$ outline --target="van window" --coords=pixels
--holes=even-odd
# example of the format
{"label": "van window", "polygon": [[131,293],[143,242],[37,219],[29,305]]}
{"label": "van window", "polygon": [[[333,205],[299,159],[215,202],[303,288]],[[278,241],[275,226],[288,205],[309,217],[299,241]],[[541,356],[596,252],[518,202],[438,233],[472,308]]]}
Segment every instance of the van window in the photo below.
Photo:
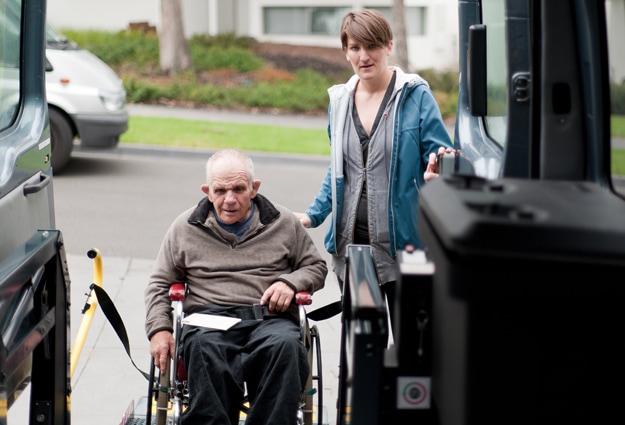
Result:
{"label": "van window", "polygon": [[506,40],[504,2],[500,0],[482,0],[482,21],[487,29],[486,33],[487,85],[487,114],[484,118],[485,129],[491,139],[504,146],[506,138],[507,112],[506,81],[506,72],[507,68],[506,57]]}
{"label": "van window", "polygon": [[0,11],[0,124],[0,130],[7,128],[12,124],[16,116],[20,99],[19,93],[20,87],[20,51],[14,47],[20,45],[21,32],[19,24],[21,20],[21,1],[17,0],[10,0],[1,4],[0,7],[4,9]]}
{"label": "van window", "polygon": [[623,42],[625,38],[625,2],[617,0],[606,0],[606,18],[609,62],[610,76],[611,118],[611,137],[612,179],[614,187],[620,194],[625,195],[625,46]]}

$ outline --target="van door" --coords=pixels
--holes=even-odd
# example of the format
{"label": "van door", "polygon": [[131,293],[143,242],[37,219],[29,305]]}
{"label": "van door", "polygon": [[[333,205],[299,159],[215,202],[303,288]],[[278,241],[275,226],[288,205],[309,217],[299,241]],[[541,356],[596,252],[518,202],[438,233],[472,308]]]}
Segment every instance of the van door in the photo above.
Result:
{"label": "van door", "polygon": [[461,150],[466,172],[434,179],[425,186],[419,202],[419,230],[435,269],[432,285],[433,397],[443,425],[495,423],[624,423],[625,336],[625,199],[618,183],[625,168],[623,136],[625,129],[625,0],[460,0],[460,46],[465,46],[455,143]]}
{"label": "van door", "polygon": [[0,377],[0,405],[4,407],[0,415],[0,423],[6,423],[6,412],[27,385],[31,383],[30,423],[55,424],[69,424],[68,398],[69,394],[69,282],[61,235],[55,228],[52,176],[50,165],[51,148],[44,75],[44,37],[45,3],[38,0],[7,0],[0,3]]}
{"label": "van door", "polygon": [[[462,152],[460,170],[486,178],[509,177],[545,179],[585,180],[618,187],[625,171],[619,160],[625,151],[625,131],[619,126],[625,113],[623,65],[625,57],[620,41],[625,32],[622,0],[605,0],[596,7],[583,1],[547,3],[529,0],[470,0],[459,2],[460,86],[455,135],[455,142]],[[611,121],[616,125],[610,128]]]}
{"label": "van door", "polygon": [[35,48],[27,48],[28,43],[37,45],[42,43],[32,38],[37,34],[23,33],[20,24],[22,15],[21,2],[16,0],[6,2],[3,42],[0,60],[2,64],[2,84],[0,91],[2,98],[0,114],[0,218],[0,231],[2,242],[0,246],[0,258],[4,258],[31,237],[38,229],[54,229],[54,213],[50,166],[50,155],[51,151],[45,94],[45,81],[42,77],[43,61],[42,51]]}

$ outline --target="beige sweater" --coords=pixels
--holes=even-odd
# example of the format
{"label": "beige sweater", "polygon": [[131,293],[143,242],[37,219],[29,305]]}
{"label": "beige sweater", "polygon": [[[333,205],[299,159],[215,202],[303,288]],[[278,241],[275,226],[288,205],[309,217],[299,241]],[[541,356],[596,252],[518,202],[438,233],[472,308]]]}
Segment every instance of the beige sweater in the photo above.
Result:
{"label": "beige sweater", "polygon": [[223,230],[217,222],[208,199],[204,197],[198,205],[184,212],[176,218],[166,233],[152,274],[145,290],[146,323],[145,328],[148,339],[159,330],[172,330],[171,305],[168,295],[170,283],[187,282],[189,291],[183,305],[185,312],[206,304],[235,305],[250,305],[259,303],[262,293],[277,280],[286,281],[296,292],[307,291],[311,293],[323,287],[327,273],[327,266],[306,230],[291,211],[279,205],[274,205],[260,194],[254,200],[256,206],[250,228],[238,242],[234,235]]}

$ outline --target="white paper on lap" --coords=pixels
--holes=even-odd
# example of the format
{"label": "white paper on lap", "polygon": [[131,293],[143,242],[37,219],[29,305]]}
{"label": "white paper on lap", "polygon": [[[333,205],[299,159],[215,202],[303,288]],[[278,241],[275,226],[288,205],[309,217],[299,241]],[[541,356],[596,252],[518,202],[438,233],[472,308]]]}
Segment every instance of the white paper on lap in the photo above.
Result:
{"label": "white paper on lap", "polygon": [[194,313],[182,319],[182,324],[221,330],[227,330],[242,320],[240,318],[230,317],[199,313]]}

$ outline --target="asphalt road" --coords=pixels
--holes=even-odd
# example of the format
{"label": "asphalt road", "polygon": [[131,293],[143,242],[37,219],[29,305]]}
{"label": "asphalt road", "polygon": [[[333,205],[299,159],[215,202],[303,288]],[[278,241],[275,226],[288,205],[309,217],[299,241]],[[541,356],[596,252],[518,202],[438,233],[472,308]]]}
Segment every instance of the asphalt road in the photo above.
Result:
{"label": "asphalt road", "polygon": [[[112,152],[76,152],[62,174],[54,177],[57,227],[64,232],[68,252],[77,254],[84,253],[91,245],[98,244],[103,251],[114,256],[145,258],[155,257],[163,235],[171,222],[179,213],[197,203],[204,195],[199,188],[205,180],[205,163],[212,152],[199,150],[178,150],[132,146],[123,146]],[[253,154],[257,176],[261,181],[260,193],[296,211],[303,211],[311,201],[319,188],[328,164],[328,159],[323,157],[280,156]]]}

